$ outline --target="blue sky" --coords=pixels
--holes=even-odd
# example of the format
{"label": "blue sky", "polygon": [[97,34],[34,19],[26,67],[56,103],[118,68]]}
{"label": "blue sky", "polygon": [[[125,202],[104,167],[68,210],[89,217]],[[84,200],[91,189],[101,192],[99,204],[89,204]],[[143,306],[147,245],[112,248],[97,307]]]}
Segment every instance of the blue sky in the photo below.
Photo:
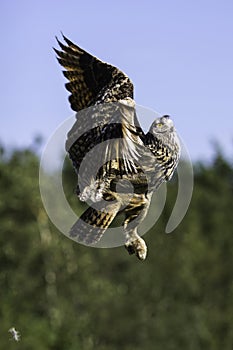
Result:
{"label": "blue sky", "polygon": [[[233,0],[175,1],[140,1],[120,0],[113,2],[102,0],[97,1],[53,0],[48,1],[12,0],[2,0],[0,4],[1,53],[0,57],[1,71],[1,99],[0,142],[7,146],[30,146],[35,136],[39,134],[46,140],[63,120],[72,115],[67,99],[68,95],[64,87],[65,80],[51,47],[56,46],[55,35],[61,36],[60,31],[77,44],[105,61],[117,66],[129,75],[135,86],[135,99],[137,103],[173,117],[179,133],[186,144],[193,160],[200,159],[208,160],[213,153],[212,140],[219,141],[228,156],[232,158],[233,150]],[[147,125],[147,121],[140,119],[142,127]]]}

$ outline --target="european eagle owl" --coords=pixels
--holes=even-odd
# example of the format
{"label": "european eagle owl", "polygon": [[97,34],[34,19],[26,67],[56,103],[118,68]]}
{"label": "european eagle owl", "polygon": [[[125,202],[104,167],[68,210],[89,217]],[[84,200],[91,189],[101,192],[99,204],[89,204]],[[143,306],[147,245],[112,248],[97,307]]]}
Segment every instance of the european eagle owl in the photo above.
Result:
{"label": "european eagle owl", "polygon": [[[69,81],[66,85],[66,89],[71,93],[69,99],[72,109],[76,112],[76,121],[67,137],[66,148],[79,179],[76,192],[80,200],[87,202],[89,206],[70,230],[70,236],[81,243],[93,246],[97,243],[116,217],[121,213],[124,217],[122,224],[125,236],[125,246],[130,254],[135,254],[141,260],[145,260],[147,253],[146,244],[137,231],[138,226],[145,217],[150,204],[152,193],[164,182],[170,180],[177,166],[180,155],[180,143],[173,122],[167,114],[153,122],[148,132],[144,133],[139,123],[135,108],[133,84],[127,75],[114,66],[103,62],[82,49],[63,36],[65,44],[57,40],[61,50],[55,49],[60,64],[66,69],[62,72]],[[86,162],[84,167],[82,163],[87,155],[91,155]],[[93,176],[93,168],[97,169]]]}

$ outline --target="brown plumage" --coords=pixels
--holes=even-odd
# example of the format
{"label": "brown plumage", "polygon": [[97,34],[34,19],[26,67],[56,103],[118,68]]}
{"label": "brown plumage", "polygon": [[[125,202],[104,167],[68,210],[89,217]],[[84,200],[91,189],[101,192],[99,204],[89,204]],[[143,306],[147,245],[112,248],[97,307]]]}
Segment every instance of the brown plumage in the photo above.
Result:
{"label": "brown plumage", "polygon": [[71,92],[69,99],[72,109],[77,112],[76,122],[68,134],[66,148],[69,154],[78,177],[77,194],[81,200],[87,202],[90,206],[73,226],[70,232],[71,237],[81,243],[89,245],[95,245],[118,214],[124,212],[123,226],[126,238],[125,245],[130,254],[134,253],[142,260],[146,259],[147,249],[145,242],[137,233],[137,227],[145,217],[150,204],[152,193],[164,182],[171,178],[178,163],[180,152],[179,141],[172,121],[167,115],[155,120],[146,135],[140,127],[137,117],[133,97],[133,85],[127,75],[114,66],[103,62],[88,53],[63,36],[66,46],[57,40],[61,50],[55,49],[60,64],[65,68],[64,75],[69,81],[66,85],[67,90]]}

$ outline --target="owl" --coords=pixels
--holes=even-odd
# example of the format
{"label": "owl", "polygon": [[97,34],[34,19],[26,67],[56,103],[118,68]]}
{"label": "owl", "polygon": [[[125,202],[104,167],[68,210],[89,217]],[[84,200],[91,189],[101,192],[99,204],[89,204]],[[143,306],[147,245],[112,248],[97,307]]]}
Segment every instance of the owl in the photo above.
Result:
{"label": "owl", "polygon": [[147,247],[145,242],[138,233],[138,226],[145,218],[150,205],[152,194],[162,183],[170,180],[178,164],[180,153],[180,143],[173,122],[169,116],[165,115],[155,120],[146,134],[140,126],[135,109],[133,84],[127,75],[117,68],[100,60],[82,49],[63,36],[64,44],[57,39],[60,49],[55,49],[58,61],[64,69],[63,74],[68,80],[65,86],[70,93],[69,100],[71,107],[76,113],[76,121],[67,136],[66,148],[78,177],[78,182],[76,193],[80,200],[88,203],[89,207],[74,224],[69,233],[71,238],[83,244],[93,246],[100,240],[115,218],[123,216],[122,227],[125,239],[125,246],[130,254],[134,254],[141,260],[145,260],[147,255]]}

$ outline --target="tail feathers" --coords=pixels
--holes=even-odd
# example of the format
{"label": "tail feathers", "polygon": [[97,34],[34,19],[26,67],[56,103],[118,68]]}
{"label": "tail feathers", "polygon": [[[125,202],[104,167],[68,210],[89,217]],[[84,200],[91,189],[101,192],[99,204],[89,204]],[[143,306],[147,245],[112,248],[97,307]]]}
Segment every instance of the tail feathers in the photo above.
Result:
{"label": "tail feathers", "polygon": [[71,238],[80,243],[87,245],[94,245],[100,240],[104,233],[111,223],[118,212],[118,208],[107,208],[102,210],[98,210],[90,206],[81,216],[72,227],[69,234]]}

